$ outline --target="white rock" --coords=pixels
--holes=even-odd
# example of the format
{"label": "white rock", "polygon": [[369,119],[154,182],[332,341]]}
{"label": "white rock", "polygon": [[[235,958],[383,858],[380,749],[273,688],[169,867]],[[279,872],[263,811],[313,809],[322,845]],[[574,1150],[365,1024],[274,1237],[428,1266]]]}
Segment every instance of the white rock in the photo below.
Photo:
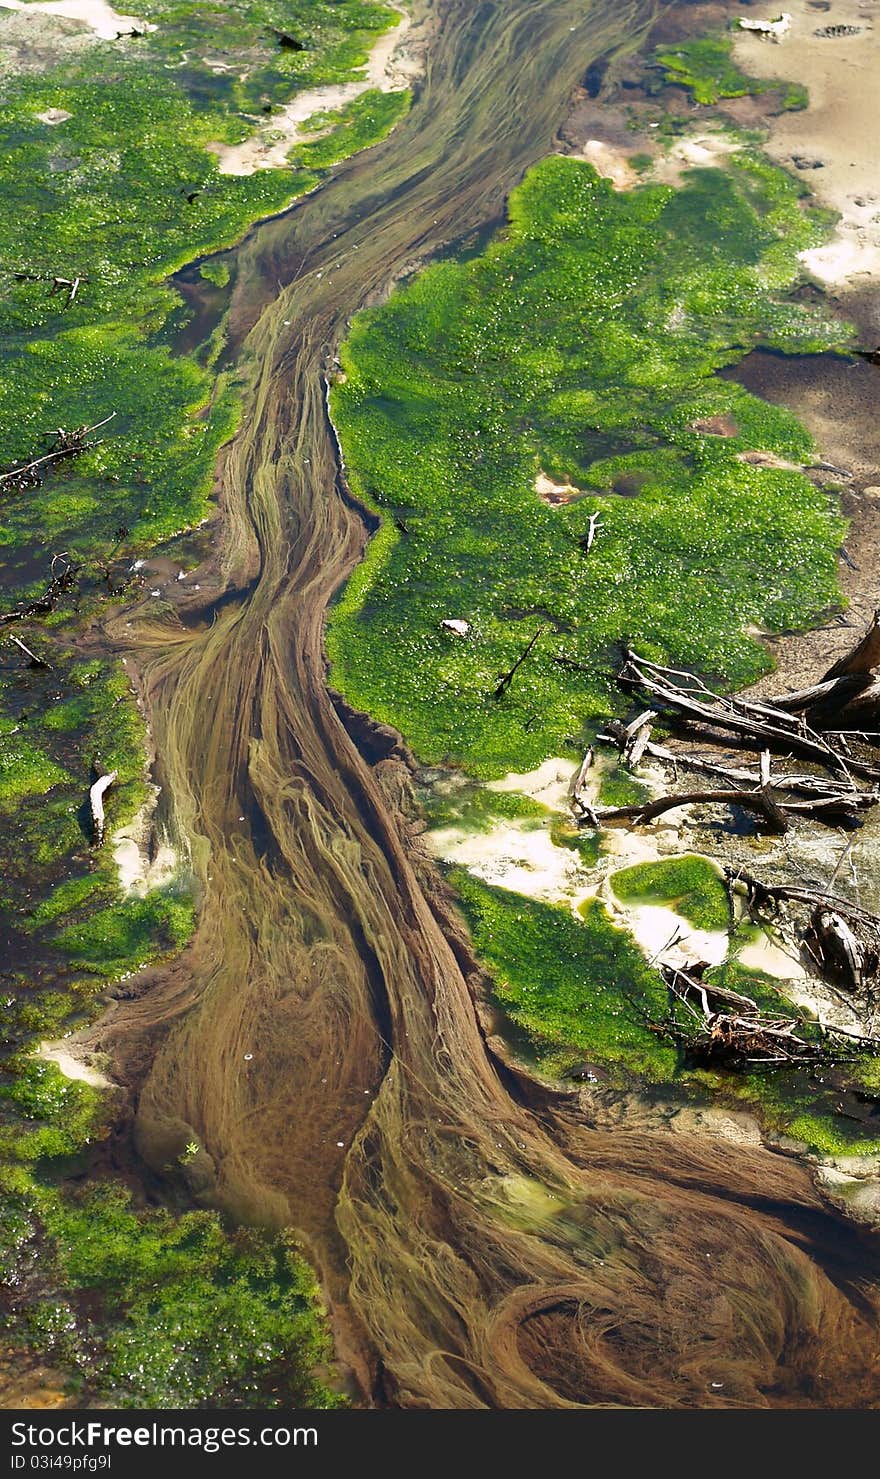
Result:
{"label": "white rock", "polygon": [[783,13],[774,21],[765,21],[740,17],[738,21],[740,29],[753,32],[778,40],[791,29],[792,17],[787,13]]}
{"label": "white rock", "polygon": [[471,629],[471,624],[466,620],[455,618],[448,618],[442,620],[440,624],[442,628],[458,636],[465,637],[468,635]]}

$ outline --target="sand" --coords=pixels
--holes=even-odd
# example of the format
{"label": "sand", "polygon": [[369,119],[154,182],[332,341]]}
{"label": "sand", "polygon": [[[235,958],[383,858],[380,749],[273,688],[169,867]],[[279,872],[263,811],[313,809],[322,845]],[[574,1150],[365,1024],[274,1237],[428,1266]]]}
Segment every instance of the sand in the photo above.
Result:
{"label": "sand", "polygon": [[114,1087],[113,1081],[95,1067],[72,1054],[69,1049],[58,1043],[42,1043],[35,1055],[45,1061],[53,1062],[68,1079],[86,1083],[95,1088],[107,1088]]}
{"label": "sand", "polygon": [[713,965],[721,964],[728,955],[728,937],[726,931],[709,931],[697,929],[676,911],[666,906],[642,904],[621,904],[615,898],[613,913],[618,915],[648,960],[656,965],[665,964],[682,968],[701,960]]}
{"label": "sand", "polygon": [[[791,0],[792,30],[777,44],[742,31],[736,34],[733,56],[742,69],[754,75],[803,82],[810,92],[810,106],[804,111],[786,113],[770,120],[770,137],[765,151],[790,167],[794,158],[821,161],[823,167],[804,170],[802,176],[820,202],[840,213],[841,219],[830,244],[801,254],[806,270],[823,284],[847,291],[880,281],[880,184],[876,163],[877,139],[880,134],[880,29],[873,24],[880,11],[880,0],[835,0],[827,12],[818,11],[806,0]],[[825,25],[851,25],[860,29],[853,37],[821,38],[814,32]],[[762,2],[753,8],[755,19],[769,19],[779,14],[778,6]]]}
{"label": "sand", "polygon": [[692,169],[718,168],[740,147],[737,140],[723,131],[706,130],[698,134],[693,134],[675,141],[656,161],[652,169],[645,177],[656,182],[676,187],[680,185],[686,172]]}
{"label": "sand", "polygon": [[117,13],[103,0],[36,0],[32,3],[25,3],[21,0],[0,0],[0,8],[34,13],[82,22],[91,28],[97,38],[104,40],[113,40],[136,31],[141,33],[153,30],[157,28],[133,16]]}
{"label": "sand", "polygon": [[234,145],[212,143],[207,146],[218,158],[220,173],[245,177],[263,169],[284,167],[293,144],[311,132],[302,128],[315,113],[339,110],[368,90],[397,91],[409,86],[420,75],[421,63],[414,55],[400,50],[411,25],[410,16],[402,10],[399,24],[381,36],[373,48],[362,77],[346,84],[322,86],[302,93],[269,120],[262,123],[258,131],[242,143]]}
{"label": "sand", "polygon": [[566,903],[574,910],[595,892],[597,883],[594,873],[582,864],[577,854],[567,848],[555,846],[546,827],[525,821],[502,821],[485,833],[452,827],[435,830],[428,834],[428,840],[435,854],[450,862],[464,867],[475,877],[486,883],[547,903]]}
{"label": "sand", "polygon": [[536,476],[534,486],[536,493],[541,500],[551,506],[557,506],[569,503],[583,496],[584,491],[569,483],[557,483],[540,469]]}
{"label": "sand", "polygon": [[[680,185],[686,172],[691,169],[718,167],[742,145],[723,130],[708,128],[676,140],[670,146],[655,133],[643,131],[621,143],[619,137],[609,138],[592,137],[565,152],[565,157],[586,161],[619,192],[629,191],[641,183],[653,182],[676,186]],[[650,156],[653,161],[650,167],[637,171],[630,162],[636,154]],[[617,133],[612,124],[608,127],[611,133]],[[551,493],[554,485],[546,478]]]}
{"label": "sand", "polygon": [[583,148],[571,157],[580,158],[592,164],[598,174],[610,180],[615,190],[622,191],[631,190],[639,181],[639,176],[629,162],[625,153],[608,142],[597,139],[590,139],[584,144]]}
{"label": "sand", "polygon": [[158,787],[153,787],[151,795],[132,820],[116,831],[111,838],[113,855],[118,871],[120,889],[124,894],[142,897],[149,891],[168,883],[181,869],[182,860],[175,849],[165,837],[154,846],[154,815],[159,792]]}

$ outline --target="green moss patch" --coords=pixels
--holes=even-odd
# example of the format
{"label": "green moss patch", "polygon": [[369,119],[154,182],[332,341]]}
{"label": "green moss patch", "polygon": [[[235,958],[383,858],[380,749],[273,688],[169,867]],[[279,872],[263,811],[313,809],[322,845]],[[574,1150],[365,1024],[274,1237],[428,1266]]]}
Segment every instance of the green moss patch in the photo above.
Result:
{"label": "green moss patch", "polygon": [[673,909],[696,928],[708,931],[727,930],[730,924],[730,912],[727,892],[720,869],[707,858],[693,855],[685,855],[651,863],[640,864],[613,873],[610,878],[611,887],[620,900],[627,903],[658,903]]}
{"label": "green moss patch", "polygon": [[194,921],[193,903],[189,897],[176,895],[166,890],[155,890],[145,898],[128,900],[93,914],[82,923],[70,925],[55,937],[55,946],[78,967],[110,979],[124,971],[140,967],[157,954],[168,953],[183,946],[192,932]]}
{"label": "green moss patch", "polygon": [[476,831],[487,831],[500,820],[534,820],[537,824],[549,818],[547,807],[515,791],[496,791],[478,783],[468,782],[447,790],[432,786],[424,794],[424,807],[431,826],[435,828],[446,827],[459,827]]}
{"label": "green moss patch", "polygon": [[673,47],[659,47],[654,54],[654,63],[661,71],[664,83],[677,85],[687,90],[698,104],[714,105],[724,99],[778,92],[781,111],[805,108],[808,100],[806,89],[799,83],[782,84],[773,80],[749,76],[738,67],[732,56],[732,38],[723,36],[689,39]]}
{"label": "green moss patch", "polygon": [[585,1056],[624,1073],[635,1072],[654,1082],[673,1078],[677,1060],[676,1050],[650,1032],[647,1021],[665,1014],[667,993],[658,973],[647,966],[639,950],[625,933],[614,926],[603,906],[594,901],[585,907],[580,921],[567,912],[481,883],[459,869],[452,876],[467,916],[477,950],[493,972],[498,1000],[517,1027],[525,1033],[543,1071],[561,1073]]}
{"label": "green moss patch", "polygon": [[326,168],[356,152],[372,146],[384,139],[410,108],[411,96],[408,91],[387,92],[371,88],[340,110],[313,115],[303,126],[304,132],[320,131],[322,137],[296,145],[290,156],[291,165],[310,169]]}
{"label": "green moss patch", "polygon": [[[586,164],[554,156],[533,169],[511,199],[509,228],[475,259],[439,264],[356,320],[342,356],[347,379],[333,391],[333,407],[356,492],[389,516],[332,615],[328,638],[334,682],[355,706],[399,727],[425,760],[453,759],[480,776],[528,770],[551,754],[575,753],[590,722],[609,713],[623,643],[729,683],[745,683],[766,668],[766,653],[745,631],[749,624],[800,625],[838,599],[834,564],[843,526],[827,497],[798,472],[758,468],[739,461],[738,453],[760,448],[797,462],[812,456],[810,439],[794,418],[715,374],[756,343],[803,353],[839,342],[841,327],[784,295],[799,277],[798,251],[822,238],[824,227],[803,207],[800,184],[760,159],[736,154],[727,169],[693,170],[681,190],[651,184],[618,194]],[[534,492],[537,470],[586,490],[577,503],[549,508]],[[538,642],[501,699],[492,698],[497,683],[540,628]],[[693,428],[708,416],[731,416],[740,434],[716,438]],[[470,621],[468,637],[451,639],[440,623],[451,616]],[[614,491],[623,476],[639,488],[634,497]],[[600,521],[589,555],[585,549],[591,515]]]}
{"label": "green moss patch", "polygon": [[615,807],[620,806],[641,805],[650,799],[649,789],[622,765],[617,765],[602,772],[596,799],[601,806]]}
{"label": "green moss patch", "polygon": [[17,803],[26,797],[44,795],[60,782],[68,778],[64,770],[27,740],[19,735],[0,736],[0,807],[6,808]]}
{"label": "green moss patch", "polygon": [[215,1213],[193,1212],[180,1216],[135,1205],[128,1190],[103,1183],[82,1194],[62,1195],[52,1184],[21,1169],[5,1173],[3,1190],[9,1213],[6,1254],[31,1255],[39,1248],[39,1289],[21,1314],[15,1330],[24,1343],[69,1374],[68,1392],[86,1405],[153,1408],[230,1407],[330,1408],[342,1401],[313,1372],[331,1356],[329,1336],[315,1280],[295,1245],[289,1239],[227,1229]]}

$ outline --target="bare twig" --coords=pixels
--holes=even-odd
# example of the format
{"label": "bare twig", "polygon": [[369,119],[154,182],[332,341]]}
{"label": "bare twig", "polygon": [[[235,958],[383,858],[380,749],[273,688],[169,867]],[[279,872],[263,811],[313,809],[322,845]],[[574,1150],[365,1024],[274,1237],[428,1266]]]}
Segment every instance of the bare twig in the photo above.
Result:
{"label": "bare twig", "polygon": [[48,469],[58,462],[75,456],[101,443],[89,440],[92,434],[115,417],[115,411],[91,426],[83,426],[68,432],[61,428],[55,430],[53,443],[48,452],[0,473],[0,491],[20,491],[26,488],[37,486]]}
{"label": "bare twig", "polygon": [[57,563],[68,557],[57,555],[53,558],[51,568],[53,573],[43,594],[30,600],[23,601],[9,611],[0,614],[0,626],[34,616],[45,615],[53,610],[61,596],[74,586],[80,568],[79,564],[68,562],[56,575],[55,568]]}
{"label": "bare twig", "polygon": [[503,697],[510,685],[516,673],[529,656],[546,627],[540,626],[509,670],[501,676],[495,688],[491,693],[491,697],[497,700]]}
{"label": "bare twig", "polygon": [[31,666],[49,669],[51,665],[46,660],[39,656],[26,646],[26,644],[14,635],[10,635],[9,638],[10,643],[14,644],[30,661]]}

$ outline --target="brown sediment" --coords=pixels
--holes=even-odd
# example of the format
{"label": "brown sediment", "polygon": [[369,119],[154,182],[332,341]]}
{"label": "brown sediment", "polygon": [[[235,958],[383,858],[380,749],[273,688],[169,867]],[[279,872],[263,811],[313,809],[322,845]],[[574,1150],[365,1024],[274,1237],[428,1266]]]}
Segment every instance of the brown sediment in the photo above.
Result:
{"label": "brown sediment", "polygon": [[95,1035],[137,1094],[136,1145],[160,1169],[195,1137],[213,1166],[201,1193],[246,1220],[295,1227],[316,1259],[331,1303],[340,1351],[370,1401],[417,1407],[870,1405],[880,1394],[876,1363],[878,1244],[826,1209],[800,1164],[756,1147],[594,1125],[589,1097],[560,1095],[514,1071],[489,1050],[473,995],[479,977],[451,900],[428,861],[408,844],[392,781],[363,761],[326,689],[322,630],[328,602],[364,550],[364,523],[340,487],[322,380],[351,313],[413,263],[493,219],[525,167],[550,149],[568,97],[587,67],[626,36],[632,46],[651,17],[650,5],[556,0],[423,0],[414,10],[431,35],[427,75],[411,113],[391,138],[289,214],[258,229],[240,251],[231,325],[248,378],[246,419],[223,468],[221,574],[158,615],[146,604],[119,619],[111,634],[135,656],[166,786],[205,895],[198,933],[185,957],[111,1012]]}

